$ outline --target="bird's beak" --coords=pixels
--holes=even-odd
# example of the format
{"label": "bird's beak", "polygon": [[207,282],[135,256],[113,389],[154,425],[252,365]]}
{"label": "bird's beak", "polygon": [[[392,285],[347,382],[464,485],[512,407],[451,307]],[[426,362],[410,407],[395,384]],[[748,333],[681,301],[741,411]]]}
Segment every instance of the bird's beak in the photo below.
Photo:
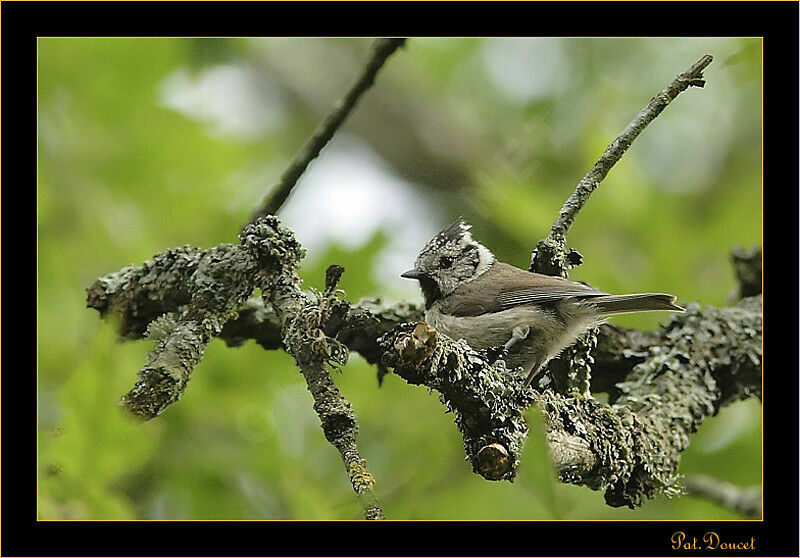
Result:
{"label": "bird's beak", "polygon": [[401,274],[400,277],[411,279],[419,279],[426,274],[423,272],[415,268],[407,271]]}

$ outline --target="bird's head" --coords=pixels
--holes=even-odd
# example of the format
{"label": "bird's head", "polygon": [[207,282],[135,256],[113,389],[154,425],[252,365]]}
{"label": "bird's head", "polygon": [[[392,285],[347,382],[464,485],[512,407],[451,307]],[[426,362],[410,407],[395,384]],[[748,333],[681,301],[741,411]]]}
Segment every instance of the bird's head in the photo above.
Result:
{"label": "bird's head", "polygon": [[469,230],[472,226],[465,223],[463,219],[459,219],[440,232],[426,244],[417,257],[414,268],[402,274],[401,277],[419,280],[427,307],[440,298],[448,295],[461,285],[475,279],[487,271],[495,261],[494,255],[484,246],[473,239]]}

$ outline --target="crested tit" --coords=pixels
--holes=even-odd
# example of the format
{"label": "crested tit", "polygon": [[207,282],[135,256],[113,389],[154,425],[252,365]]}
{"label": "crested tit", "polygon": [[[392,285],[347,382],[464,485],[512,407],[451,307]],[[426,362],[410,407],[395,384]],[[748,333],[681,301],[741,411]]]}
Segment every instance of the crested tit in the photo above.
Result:
{"label": "crested tit", "polygon": [[562,278],[525,271],[497,260],[490,250],[472,238],[469,225],[460,219],[436,235],[419,253],[413,269],[403,273],[401,277],[418,280],[425,300],[425,321],[438,331],[456,340],[463,339],[475,350],[503,348],[506,363],[512,368],[522,367],[527,376],[526,388],[545,364],[590,328],[603,323],[608,316],[622,313],[660,310],[681,312],[685,310],[674,304],[675,296],[664,294],[645,294],[611,295],[580,283]]}

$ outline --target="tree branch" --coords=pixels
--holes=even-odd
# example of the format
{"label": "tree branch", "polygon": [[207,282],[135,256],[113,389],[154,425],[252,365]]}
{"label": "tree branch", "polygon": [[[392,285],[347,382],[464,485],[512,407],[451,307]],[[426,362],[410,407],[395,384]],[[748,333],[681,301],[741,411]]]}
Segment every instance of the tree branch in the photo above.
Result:
{"label": "tree branch", "polygon": [[713,60],[712,56],[706,54],[686,71],[675,78],[668,86],[652,99],[648,104],[628,125],[624,130],[606,149],[590,171],[581,179],[572,195],[565,202],[547,237],[538,243],[532,254],[530,270],[551,275],[566,276],[566,271],[581,262],[580,256],[576,251],[565,252],[567,231],[574,222],[577,215],[592,193],[647,125],[651,122],[682,92],[691,86],[703,87],[705,83],[702,78],[703,71]]}
{"label": "tree branch", "polygon": [[[377,73],[391,54],[406,42],[401,37],[375,40],[372,56],[354,85],[323,122],[283,174],[279,183],[245,226],[240,237],[240,246],[224,245],[205,250],[188,247],[163,252],[141,266],[130,266],[100,279],[87,289],[87,305],[105,315],[110,311],[121,317],[120,332],[129,339],[145,336],[158,341],[155,349],[149,353],[134,389],[122,398],[121,404],[133,413],[148,419],[156,416],[183,394],[192,371],[202,358],[205,348],[212,338],[223,334],[231,345],[242,344],[245,334],[243,328],[257,324],[268,324],[269,328],[257,341],[268,349],[282,345],[293,355],[305,378],[326,437],[340,452],[354,489],[362,502],[367,519],[385,519],[372,491],[373,479],[359,455],[355,442],[358,429],[357,420],[348,401],[341,395],[327,372],[326,363],[346,363],[347,349],[341,343],[325,335],[323,330],[330,317],[321,307],[331,310],[340,317],[351,307],[347,303],[325,304],[335,299],[336,285],[341,274],[332,269],[325,295],[309,298],[301,292],[296,267],[305,252],[288,229],[283,228],[276,219],[262,219],[276,212],[287,199],[300,176],[333,136],[364,92],[372,86]],[[272,314],[261,304],[246,300],[256,287],[262,287],[263,298],[271,303]],[[310,316],[319,319],[298,329],[297,324]],[[311,300],[317,300],[316,313]]]}
{"label": "tree branch", "polygon": [[709,499],[737,513],[753,519],[762,519],[762,491],[760,487],[742,488],[732,484],[715,479],[705,475],[693,475],[686,478],[685,483],[686,490],[689,495]]}
{"label": "tree branch", "polygon": [[[744,398],[761,395],[761,297],[744,298],[737,307],[718,309],[691,304],[684,315],[675,317],[659,331],[644,332],[607,325],[600,328],[596,346],[590,353],[596,371],[592,391],[609,391],[611,407],[590,399],[546,391],[536,396],[521,389],[520,380],[501,363],[487,364],[483,355],[434,332],[424,324],[397,324],[421,319],[422,309],[412,305],[382,306],[378,300],[363,300],[353,306],[340,301],[321,323],[324,334],[362,353],[368,361],[386,364],[410,383],[424,385],[441,393],[442,401],[452,410],[464,438],[465,449],[475,472],[490,480],[513,479],[518,463],[519,451],[527,431],[521,415],[534,399],[546,413],[551,456],[563,480],[605,490],[610,505],[635,505],[655,493],[678,494],[680,489],[675,471],[689,436],[704,418],[715,415],[719,407]],[[245,338],[254,338],[267,348],[277,348],[275,340],[281,338],[280,322],[271,306],[248,301],[236,325],[236,334],[226,338],[229,344],[241,344]]]}
{"label": "tree branch", "polygon": [[[591,342],[570,357],[570,372],[581,360],[587,369],[570,381],[586,384],[584,396],[523,388],[523,378],[506,369],[503,361],[488,363],[484,354],[436,332],[421,320],[421,309],[408,303],[386,308],[377,300],[363,300],[351,307],[336,288],[343,269],[334,265],[328,270],[324,292],[304,292],[296,270],[305,252],[291,233],[271,214],[244,226],[238,245],[225,244],[205,250],[188,247],[165,251],[140,266],[131,266],[97,280],[88,290],[88,306],[121,316],[120,333],[131,338],[146,336],[157,340],[135,387],[122,401],[130,410],[150,419],[180,397],[208,342],[217,335],[236,347],[251,337],[267,349],[283,348],[294,357],[313,397],[326,439],[339,451],[367,519],[384,518],[372,490],[373,480],[355,446],[359,423],[351,406],[337,389],[326,367],[345,364],[350,346],[384,371],[387,365],[408,382],[438,390],[462,434],[468,459],[477,473],[490,480],[513,480],[527,429],[522,414],[534,402],[545,414],[550,453],[563,481],[605,490],[608,504],[638,506],[647,496],[680,493],[676,470],[691,433],[723,405],[742,398],[761,395],[761,296],[745,298],[736,307],[719,309],[690,305],[686,314],[674,318],[657,332],[639,332],[606,326],[600,330],[595,348]],[[531,264],[564,274],[577,258],[563,252],[567,230],[589,195],[638,134],[678,94],[691,85],[702,85],[701,72],[712,60],[708,55],[679,77],[647,106],[609,148],[567,201],[548,238],[538,244]],[[260,212],[279,207],[304,169],[325,145],[387,57],[402,43],[402,38],[380,42],[350,101],[337,108],[283,176],[279,190]],[[593,360],[597,370],[608,368],[610,406],[588,397],[588,366]],[[262,300],[247,300],[256,287],[261,289]],[[542,250],[550,246],[562,259],[552,259]]]}
{"label": "tree branch", "polygon": [[[407,303],[401,303],[391,306],[381,304],[380,298],[365,298],[350,306],[345,314],[329,321],[325,326],[325,333],[339,341],[362,356],[371,364],[379,364],[382,352],[379,346],[379,338],[392,329],[400,324],[422,320],[424,312],[420,306]],[[261,299],[250,299],[240,308],[238,317],[228,322],[219,337],[225,341],[228,346],[238,347],[251,338],[267,350],[281,349],[280,323],[272,307],[264,304]]]}
{"label": "tree branch", "polygon": [[[673,99],[690,86],[703,87],[702,72],[714,59],[709,55],[705,55],[682,74],[678,76],[660,93],[651,99],[647,106],[633,119],[623,131],[606,149],[590,171],[584,176],[563,206],[547,237],[539,242],[532,252],[530,271],[565,277],[568,270],[582,263],[582,255],[576,250],[566,250],[566,233],[589,197],[646,126],[656,118]],[[592,358],[590,354],[597,341],[598,328],[592,328],[560,356],[548,364],[549,375],[541,377],[540,382],[550,380],[561,381],[560,390],[587,396],[590,392]]]}
{"label": "tree branch", "polygon": [[[384,518],[372,491],[373,479],[359,455],[355,440],[358,432],[357,419],[349,403],[341,396],[326,368],[327,364],[345,365],[348,353],[344,345],[323,333],[327,323],[351,307],[336,297],[336,280],[330,279],[325,293],[303,294],[296,269],[306,252],[291,232],[270,216],[245,227],[237,245],[225,244],[205,250],[187,247],[163,252],[141,266],[130,266],[100,279],[88,288],[88,306],[96,309],[104,316],[110,313],[121,316],[120,331],[126,338],[149,337],[158,342],[148,356],[135,387],[121,399],[121,404],[133,413],[147,419],[154,418],[183,395],[193,369],[201,359],[209,340],[226,332],[233,344],[242,342],[246,323],[269,324],[270,329],[257,332],[259,342],[274,348],[282,346],[294,357],[312,394],[325,436],[341,454],[354,489],[362,502],[367,520]],[[246,299],[259,286],[270,309]],[[237,317],[239,307],[243,309],[243,317]],[[235,323],[224,328],[232,318]]]}
{"label": "tree branch", "polygon": [[186,247],[164,251],[140,266],[129,266],[99,279],[87,289],[87,306],[97,309],[103,317],[110,312],[121,317],[120,332],[126,338],[148,337],[156,341],[156,347],[148,353],[145,366],[139,371],[139,378],[134,388],[119,402],[134,414],[146,419],[159,415],[167,406],[180,398],[194,368],[202,358],[207,344],[218,335],[255,288],[259,275],[281,267],[276,258],[262,265],[249,252],[230,244],[223,244],[206,250]]}
{"label": "tree branch", "polygon": [[[327,438],[339,450],[357,494],[365,501],[365,515],[379,516],[369,477],[356,448],[357,421],[348,402],[338,393],[324,365],[346,362],[344,343],[360,351],[371,361],[394,367],[395,372],[409,382],[437,390],[454,415],[474,470],[489,480],[514,478],[527,428],[522,418],[524,410],[535,401],[545,413],[552,457],[563,481],[605,490],[608,504],[633,506],[658,493],[675,494],[680,491],[676,472],[680,454],[700,422],[730,402],[761,394],[761,296],[745,298],[735,307],[718,309],[691,304],[684,315],[676,316],[658,332],[641,332],[608,326],[601,328],[597,346],[591,353],[598,370],[613,369],[610,405],[546,390],[539,394],[522,389],[522,380],[500,362],[487,364],[484,355],[433,331],[425,323],[396,325],[422,316],[417,306],[383,307],[377,300],[364,300],[353,306],[335,296],[338,274],[332,273],[324,293],[303,294],[294,268],[305,252],[274,217],[245,229],[238,246],[224,245],[204,251],[195,249],[168,250],[138,268],[130,267],[99,280],[89,289],[90,306],[123,315],[122,332],[134,337],[156,306],[167,316],[155,319],[146,334],[159,340],[187,334],[171,322],[198,312],[225,318],[227,309],[251,288],[261,287],[264,302],[242,302],[243,312],[218,333],[233,345],[252,337],[268,348],[285,347],[295,358],[312,393]],[[155,382],[143,371],[134,397],[126,396],[129,409],[145,416],[154,416],[179,396],[188,380],[172,383]],[[230,293],[224,301],[190,293],[199,285],[215,293]],[[183,354],[160,341],[154,353],[172,363],[170,354]],[[214,330],[189,330],[190,339],[213,337]],[[249,287],[230,289],[229,270],[238,269],[236,281]],[[162,280],[154,281],[154,268]]]}
{"label": "tree branch", "polygon": [[338,101],[333,111],[327,116],[281,176],[279,183],[275,185],[270,193],[251,217],[250,224],[260,217],[276,213],[289,196],[297,181],[311,162],[327,144],[352,110],[361,96],[371,87],[378,72],[389,57],[406,42],[404,38],[384,38],[375,40],[372,46],[372,55],[358,78],[345,97]]}
{"label": "tree branch", "polygon": [[463,340],[455,341],[438,333],[424,322],[400,325],[382,338],[380,347],[384,350],[383,363],[394,368],[394,372],[411,384],[425,386],[440,393],[441,400],[454,415],[456,424],[462,434],[466,452],[475,472],[490,480],[512,480],[515,476],[522,444],[528,432],[522,413],[534,400],[533,390],[524,389],[523,379],[506,368],[503,360],[490,365],[481,353],[470,348]]}
{"label": "tree branch", "polygon": [[736,307],[719,309],[694,305],[661,328],[651,345],[622,351],[621,361],[632,367],[612,405],[605,405],[591,398],[570,396],[547,390],[537,393],[522,388],[522,378],[507,370],[502,362],[489,365],[480,353],[433,331],[425,322],[398,327],[384,337],[381,344],[386,350],[383,361],[409,382],[437,390],[448,409],[454,411],[456,423],[463,436],[466,452],[475,472],[491,480],[513,480],[518,462],[519,448],[527,430],[521,416],[527,406],[534,400],[545,414],[552,457],[563,481],[605,491],[608,505],[634,507],[656,494],[680,494],[677,472],[681,452],[688,446],[689,437],[706,417],[714,416],[721,406],[751,396],[761,397],[761,296],[745,299]]}
{"label": "tree branch", "polygon": [[[349,353],[342,344],[324,333],[325,326],[331,319],[345,311],[349,304],[338,298],[336,288],[343,269],[333,265],[326,275],[326,290],[308,297],[300,289],[302,283],[295,270],[300,260],[296,257],[290,267],[286,267],[281,275],[265,276],[260,286],[264,300],[272,306],[280,323],[283,344],[287,352],[293,356],[314,399],[314,409],[319,415],[325,438],[340,452],[353,488],[361,501],[366,519],[386,519],[373,493],[374,479],[366,467],[366,461],[360,457],[356,443],[358,420],[349,402],[340,394],[325,365],[345,366]],[[243,236],[257,246],[274,244],[298,245],[292,232],[281,225],[275,217],[270,216],[244,228]]]}

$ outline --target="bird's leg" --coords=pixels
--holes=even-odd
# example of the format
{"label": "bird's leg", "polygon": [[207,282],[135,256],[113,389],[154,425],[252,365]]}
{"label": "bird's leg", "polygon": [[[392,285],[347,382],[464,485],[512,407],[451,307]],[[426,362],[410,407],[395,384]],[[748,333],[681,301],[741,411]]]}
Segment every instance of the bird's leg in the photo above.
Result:
{"label": "bird's leg", "polygon": [[527,326],[518,326],[513,329],[510,339],[502,346],[494,347],[490,347],[482,351],[486,357],[487,361],[492,364],[498,360],[498,359],[507,357],[510,349],[518,342],[527,338],[530,332],[530,327],[526,325]]}
{"label": "bird's leg", "polygon": [[530,327],[527,325],[523,326],[518,326],[513,329],[511,338],[506,342],[503,348],[507,352],[517,343],[522,340],[526,339],[530,332]]}

